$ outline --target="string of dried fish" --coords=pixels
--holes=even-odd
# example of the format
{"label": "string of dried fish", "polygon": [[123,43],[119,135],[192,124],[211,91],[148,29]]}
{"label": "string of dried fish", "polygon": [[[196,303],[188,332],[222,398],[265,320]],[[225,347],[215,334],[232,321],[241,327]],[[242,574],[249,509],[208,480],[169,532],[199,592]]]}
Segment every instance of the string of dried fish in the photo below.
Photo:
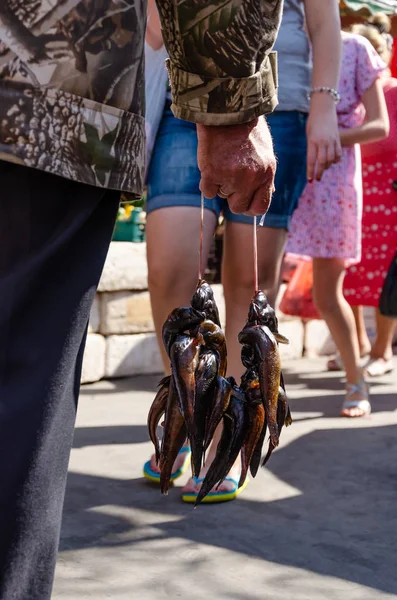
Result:
{"label": "string of dried fish", "polygon": [[[170,361],[172,375],[159,381],[160,388],[150,409],[148,419],[149,435],[155,447],[156,460],[160,469],[161,492],[167,495],[174,462],[187,437],[191,446],[193,474],[198,477],[203,464],[203,459],[220,423],[223,427],[214,458],[202,483],[196,503],[200,503],[207,494],[222,483],[241,453],[241,472],[239,488],[245,483],[248,472],[255,478],[262,459],[262,450],[268,429],[269,433],[269,447],[261,465],[266,464],[278,444],[282,427],[292,422],[281,367],[279,344],[290,342],[278,332],[278,320],[264,293],[258,289],[256,222],[254,228],[254,295],[250,303],[247,321],[237,339],[242,345],[241,358],[245,370],[239,387],[233,377],[226,378],[227,364],[227,352],[225,336],[221,328],[218,310],[212,288],[201,278],[204,202],[202,197],[200,238],[199,281],[189,307],[178,307],[171,312],[163,326],[162,339]],[[165,414],[163,439],[160,447],[156,431],[162,414]]]}

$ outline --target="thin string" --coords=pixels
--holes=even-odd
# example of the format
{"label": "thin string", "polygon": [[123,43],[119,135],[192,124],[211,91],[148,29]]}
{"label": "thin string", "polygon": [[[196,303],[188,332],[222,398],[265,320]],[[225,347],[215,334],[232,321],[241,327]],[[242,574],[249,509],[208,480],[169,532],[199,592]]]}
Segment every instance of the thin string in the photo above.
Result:
{"label": "thin string", "polygon": [[254,219],[253,236],[253,240],[254,262],[254,291],[256,294],[259,290],[258,289],[258,257],[257,236],[257,218],[255,215]]}
{"label": "thin string", "polygon": [[204,216],[204,197],[202,193],[201,195],[201,200],[200,223],[200,238],[199,255],[198,278],[200,282],[202,280],[203,262],[203,238]]}

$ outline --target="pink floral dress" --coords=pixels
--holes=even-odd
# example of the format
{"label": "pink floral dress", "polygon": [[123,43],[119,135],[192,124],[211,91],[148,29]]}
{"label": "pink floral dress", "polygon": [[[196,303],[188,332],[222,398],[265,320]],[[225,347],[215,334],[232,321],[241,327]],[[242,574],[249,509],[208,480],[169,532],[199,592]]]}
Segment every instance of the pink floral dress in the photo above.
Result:
{"label": "pink floral dress", "polygon": [[[308,183],[292,218],[286,252],[318,258],[345,258],[346,266],[359,262],[361,257],[362,184],[360,148],[356,146],[343,148],[341,161],[330,168],[324,173],[321,182]],[[369,42],[361,36],[343,33],[343,59],[339,87],[341,100],[337,107],[339,128],[349,128],[361,125],[365,117],[365,110],[361,100],[364,93],[368,90],[386,66]]]}

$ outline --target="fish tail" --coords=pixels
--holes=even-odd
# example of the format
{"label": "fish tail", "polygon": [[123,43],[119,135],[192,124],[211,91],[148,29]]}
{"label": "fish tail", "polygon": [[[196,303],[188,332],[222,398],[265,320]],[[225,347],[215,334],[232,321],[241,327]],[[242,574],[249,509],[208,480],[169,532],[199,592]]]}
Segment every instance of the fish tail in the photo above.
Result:
{"label": "fish tail", "polygon": [[243,445],[241,449],[241,473],[238,486],[240,488],[244,483],[246,479],[248,473],[249,463],[249,458],[246,449],[245,445]]}
{"label": "fish tail", "polygon": [[279,429],[277,425],[277,423],[269,423],[268,428],[269,426],[269,431],[271,444],[276,448],[279,444]]}
{"label": "fish tail", "polygon": [[161,387],[157,393],[149,411],[148,418],[148,429],[150,438],[155,448],[156,462],[159,463],[160,453],[159,443],[157,435],[157,429],[161,416],[165,413],[168,394],[169,392],[169,378],[164,378],[160,383]]}
{"label": "fish tail", "polygon": [[256,453],[255,453],[251,461],[250,466],[250,471],[253,478],[255,478],[259,468],[261,457],[261,455]]}
{"label": "fish tail", "polygon": [[202,445],[198,444],[196,437],[189,437],[190,442],[192,457],[191,462],[193,475],[198,477],[202,467],[203,461],[203,449]]}
{"label": "fish tail", "polygon": [[248,472],[248,471],[246,468],[245,470],[241,472],[240,479],[239,478],[238,488],[241,488],[244,484],[245,483]]}
{"label": "fish tail", "polygon": [[264,424],[260,435],[252,456],[250,463],[250,471],[253,478],[255,478],[259,468],[261,460],[262,452],[262,448],[266,434],[267,428],[267,421],[265,417]]}
{"label": "fish tail", "polygon": [[163,495],[167,495],[170,484],[170,480],[174,463],[179,452],[183,446],[186,438],[186,429],[183,420],[174,430],[171,435],[172,441],[165,455],[163,455],[160,467],[160,482],[161,492]]}
{"label": "fish tail", "polygon": [[162,472],[160,475],[160,482],[161,494],[166,496],[168,494],[170,482],[170,475],[162,475]]}
{"label": "fish tail", "polygon": [[267,463],[270,458],[271,455],[276,446],[273,445],[271,441],[269,443],[268,451],[265,457],[262,462],[262,467],[264,467]]}
{"label": "fish tail", "polygon": [[197,506],[202,500],[223,477],[225,473],[225,467],[226,467],[232,444],[232,430],[229,424],[224,422],[224,425],[222,435],[217,447],[216,455],[203,481],[196,500],[195,506]]}
{"label": "fish tail", "polygon": [[208,450],[215,432],[221,421],[229,405],[231,393],[231,386],[229,382],[222,377],[218,375],[215,391],[215,395],[213,404],[213,408],[209,416],[208,423],[206,430],[204,444],[204,453]]}

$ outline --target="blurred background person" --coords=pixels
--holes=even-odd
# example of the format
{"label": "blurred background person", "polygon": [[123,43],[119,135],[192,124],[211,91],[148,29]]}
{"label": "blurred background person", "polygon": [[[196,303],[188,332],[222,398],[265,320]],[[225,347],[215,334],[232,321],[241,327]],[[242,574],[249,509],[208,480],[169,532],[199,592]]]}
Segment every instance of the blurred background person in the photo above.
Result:
{"label": "blurred background person", "polygon": [[[391,77],[389,69],[385,69],[381,81],[386,100],[390,124],[390,132],[388,137],[362,146],[363,198],[362,242],[362,261],[348,270],[344,284],[344,295],[353,309],[361,354],[369,354],[369,359],[364,368],[368,376],[373,377],[380,376],[392,370],[392,346],[393,336],[396,329],[396,320],[382,316],[378,308],[380,295],[389,266],[395,254],[397,246],[397,191],[393,186],[393,181],[397,179],[397,80]],[[352,31],[368,39],[384,62],[388,65],[391,58],[392,44],[390,38],[391,21],[386,15],[381,14],[373,17],[365,24],[353,25]],[[363,306],[375,307],[376,316],[376,336],[371,348],[364,321]],[[332,369],[343,368],[338,357],[328,365]]]}
{"label": "blurred background person", "polygon": [[386,66],[368,41],[360,36],[342,32],[343,54],[339,88],[340,100],[337,105],[340,138],[343,149],[342,159],[340,163],[331,167],[325,174],[321,182],[308,183],[293,216],[287,250],[292,253],[310,256],[313,260],[313,296],[318,309],[328,326],[340,353],[346,373],[346,395],[340,416],[360,417],[370,413],[369,391],[360,364],[359,345],[352,311],[343,294],[343,283],[347,266],[359,262],[361,255],[362,190],[360,150],[359,145],[384,138],[388,132],[387,111],[380,76]]}

